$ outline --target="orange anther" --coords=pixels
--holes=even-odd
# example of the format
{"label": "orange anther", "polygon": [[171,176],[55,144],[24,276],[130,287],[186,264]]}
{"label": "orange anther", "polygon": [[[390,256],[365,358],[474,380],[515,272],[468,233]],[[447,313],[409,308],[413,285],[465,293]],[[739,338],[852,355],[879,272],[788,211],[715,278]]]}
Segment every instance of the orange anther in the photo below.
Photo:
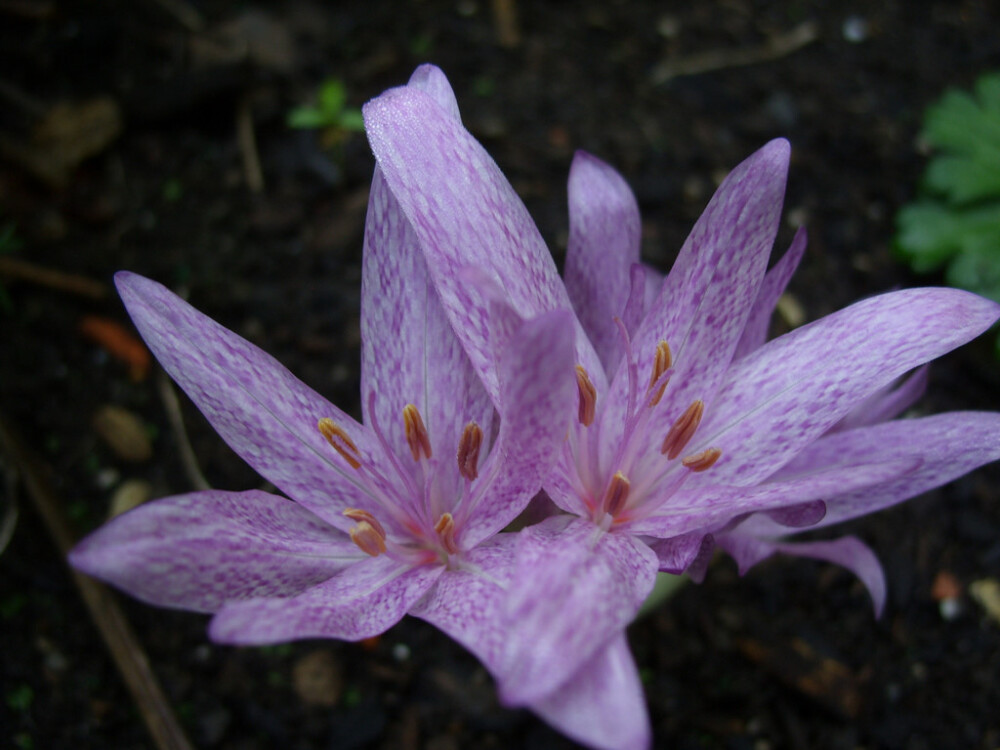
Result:
{"label": "orange anther", "polygon": [[348,463],[353,469],[359,469],[361,465],[361,456],[356,446],[345,431],[329,418],[321,418],[317,424],[318,429],[327,441]]}
{"label": "orange anther", "polygon": [[694,472],[702,472],[710,468],[714,465],[721,455],[721,450],[717,448],[709,448],[699,453],[688,456],[682,459],[683,466]]}
{"label": "orange anther", "polygon": [[419,461],[422,455],[428,459],[433,455],[429,436],[421,416],[416,406],[408,403],[403,410],[403,414],[406,438],[412,455],[415,461]]}
{"label": "orange anther", "polygon": [[469,422],[464,429],[459,444],[457,454],[457,460],[459,471],[462,477],[470,481],[475,480],[478,476],[478,467],[479,455],[483,437],[483,432],[476,422]]}
{"label": "orange anther", "polygon": [[[672,354],[667,341],[661,340],[657,346],[649,385],[647,388],[647,392],[653,388],[661,377],[672,366]],[[650,401],[650,406],[654,406],[659,403],[665,390],[667,383],[665,382],[658,387],[656,392]]]}
{"label": "orange anther", "polygon": [[624,508],[627,501],[630,489],[630,482],[621,471],[617,471],[612,478],[605,495],[603,506],[606,512],[614,517]]}
{"label": "orange anther", "polygon": [[669,460],[673,460],[682,452],[694,435],[701,421],[704,410],[704,402],[696,399],[672,425],[663,442],[660,453],[666,454]]}
{"label": "orange anther", "polygon": [[384,539],[386,536],[385,530],[373,515],[368,511],[349,507],[344,510],[342,515],[356,522],[366,522]]}
{"label": "orange anther", "polygon": [[579,395],[578,418],[580,423],[586,426],[590,426],[593,422],[595,416],[597,395],[596,390],[585,369],[580,365],[576,365],[576,372]]}
{"label": "orange anther", "polygon": [[455,524],[452,514],[447,512],[442,514],[434,528],[440,539],[443,546],[448,553],[453,554],[459,551],[455,538]]}
{"label": "orange anther", "polygon": [[384,534],[380,534],[371,524],[366,521],[361,521],[349,531],[351,540],[364,552],[370,556],[375,557],[386,551],[385,539]]}

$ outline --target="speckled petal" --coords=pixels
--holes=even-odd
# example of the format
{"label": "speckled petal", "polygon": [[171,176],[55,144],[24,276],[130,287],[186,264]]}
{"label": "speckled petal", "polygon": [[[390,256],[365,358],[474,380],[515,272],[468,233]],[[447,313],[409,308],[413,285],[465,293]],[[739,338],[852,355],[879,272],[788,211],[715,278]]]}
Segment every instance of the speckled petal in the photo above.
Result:
{"label": "speckled petal", "polygon": [[[696,398],[709,402],[724,378],[759,290],[777,229],[783,200],[790,149],[788,142],[779,138],[769,143],[735,168],[720,186],[692,230],[656,299],[633,339],[633,350],[643,373],[649,373],[659,341],[666,341],[672,350],[674,375],[650,421],[652,434],[664,436],[671,425]],[[626,368],[620,368],[614,379],[608,403],[619,408],[606,409],[602,424],[621,423],[627,390]]]}
{"label": "speckled petal", "polygon": [[380,634],[399,621],[416,602],[428,591],[444,570],[444,565],[429,565],[412,566],[381,555],[360,561],[329,580],[291,598],[261,598],[226,604],[211,621],[208,635],[217,642],[245,645],[263,645],[307,638],[334,638],[354,641]]}
{"label": "speckled petal", "polygon": [[807,243],[807,234],[805,228],[800,228],[796,233],[789,248],[779,261],[767,272],[762,283],[733,358],[737,360],[762,345],[767,339],[770,322],[779,299],[784,292],[805,251]]}
{"label": "speckled petal", "polygon": [[500,428],[495,445],[481,470],[481,477],[474,487],[470,507],[461,511],[465,520],[460,540],[465,549],[498,532],[517,516],[540,489],[561,450],[571,418],[576,414],[578,397],[573,372],[572,317],[568,311],[555,311],[525,322],[507,345],[500,361]]}
{"label": "speckled petal", "polygon": [[[408,455],[402,412],[406,405],[413,402],[421,413],[436,455],[447,455],[456,451],[462,430],[469,421],[476,421],[488,436],[491,432],[492,405],[452,329],[430,280],[418,240],[385,181],[380,169],[376,166],[369,198],[362,263],[361,341],[362,359],[361,382],[363,411],[366,424],[371,424],[368,395],[374,391],[374,416],[399,456]],[[409,85],[429,89],[442,107],[450,108],[457,119],[457,104],[442,72],[432,65],[418,67]]]}
{"label": "speckled petal", "polygon": [[333,576],[363,556],[347,537],[292,501],[258,491],[238,493],[207,491],[153,501],[114,519],[82,540],[68,555],[73,567],[105,581],[150,604],[207,612],[214,612],[227,601],[267,596],[292,596]]}
{"label": "speckled petal", "polygon": [[909,370],[964,343],[986,330],[998,317],[999,305],[976,295],[956,289],[923,288],[906,290],[870,298],[769,342],[735,364],[688,450],[693,454],[710,446],[720,448],[723,457],[708,471],[696,477],[688,486],[704,483],[755,484],[775,472],[849,412],[858,403]]}
{"label": "speckled petal", "polygon": [[462,565],[445,570],[434,587],[410,609],[410,614],[430,622],[473,653],[493,672],[496,668],[503,650],[506,633],[500,620],[501,606],[512,571],[517,534],[497,534],[463,555]]}
{"label": "speckled petal", "polygon": [[225,441],[258,472],[299,503],[340,529],[347,530],[352,523],[339,515],[346,506],[364,504],[364,493],[358,486],[354,470],[339,457],[316,428],[318,419],[329,416],[348,432],[366,458],[372,455],[367,430],[298,380],[274,358],[193,308],[159,283],[129,272],[120,272],[114,277],[122,298],[139,331],[162,366],[194,402]]}
{"label": "speckled petal", "polygon": [[897,417],[916,403],[925,393],[928,382],[929,365],[925,365],[899,381],[881,389],[850,411],[831,431],[839,431],[877,424]]}
{"label": "speckled petal", "polygon": [[[793,473],[823,468],[834,471],[839,466],[849,466],[858,462],[913,461],[918,464],[915,470],[863,490],[845,490],[827,497],[827,514],[818,525],[824,527],[880,510],[949,482],[987,463],[1000,459],[1000,414],[991,412],[951,412],[917,419],[907,419],[835,433],[816,441],[774,477],[775,481]],[[789,531],[774,524],[769,519],[756,517],[747,520],[739,529],[760,536],[786,535]]]}
{"label": "speckled petal", "polygon": [[600,650],[561,688],[530,707],[550,724],[566,735],[587,746],[599,750],[644,750],[650,746],[652,734],[639,675],[626,638],[622,634],[613,639],[607,647]]}
{"label": "speckled petal", "polygon": [[612,373],[622,353],[621,336],[613,318],[623,318],[631,286],[631,266],[639,262],[641,223],[638,205],[627,183],[612,167],[586,152],[578,151],[571,165],[568,186],[569,220],[570,228],[564,274],[565,286],[578,317],[598,353],[606,372]]}
{"label": "speckled petal", "polygon": [[606,647],[632,619],[652,588],[658,564],[655,554],[646,546],[628,534],[603,533],[588,521],[559,516],[520,532],[515,569],[505,605],[505,624],[509,631],[498,679],[502,699],[510,705],[529,705],[566,683],[600,649]]}
{"label": "speckled petal", "polygon": [[[444,307],[489,393],[495,396],[499,391],[495,373],[491,374],[489,343],[483,335],[484,322],[469,318],[470,311],[462,301],[460,269],[470,265],[482,267],[495,276],[515,309],[526,319],[547,311],[572,308],[553,260],[524,205],[491,158],[474,138],[427,94],[411,86],[389,90],[363,107],[367,133],[380,168],[420,241]],[[577,358],[603,386],[603,372],[593,348],[578,322],[576,326]]]}
{"label": "speckled petal", "polygon": [[[858,457],[855,462],[826,467],[819,467],[785,476],[781,481],[772,481],[750,487],[713,485],[696,488],[685,487],[676,492],[652,515],[629,523],[627,528],[630,533],[663,538],[671,538],[694,531],[714,530],[744,514],[771,511],[785,511],[778,519],[794,526],[797,519],[816,522],[824,516],[822,506],[816,506],[814,501],[821,501],[835,494],[872,487],[910,473],[921,465],[918,457],[904,457],[876,462]],[[777,521],[773,522],[787,534],[788,529]]]}
{"label": "speckled petal", "polygon": [[882,614],[886,598],[886,583],[882,566],[873,551],[857,537],[849,536],[827,541],[793,543],[759,539],[735,532],[719,536],[718,544],[737,560],[741,575],[745,573],[749,568],[775,553],[812,558],[834,563],[850,570],[864,583],[871,597],[876,618]]}

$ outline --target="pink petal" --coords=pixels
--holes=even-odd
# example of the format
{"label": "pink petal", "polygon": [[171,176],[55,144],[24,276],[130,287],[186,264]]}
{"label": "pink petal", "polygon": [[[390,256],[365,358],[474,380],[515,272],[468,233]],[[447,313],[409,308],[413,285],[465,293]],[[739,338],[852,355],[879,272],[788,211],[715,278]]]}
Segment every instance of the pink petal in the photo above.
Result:
{"label": "pink petal", "polygon": [[627,183],[612,167],[586,152],[578,151],[571,166],[568,189],[570,231],[564,270],[565,286],[580,321],[593,344],[607,372],[612,373],[622,352],[621,337],[613,318],[623,316],[629,295],[631,266],[639,262],[641,222],[638,205]]}
{"label": "pink petal", "polygon": [[412,566],[381,555],[357,562],[336,576],[291,598],[262,598],[230,603],[220,609],[210,623],[209,636],[217,642],[245,645],[263,645],[308,638],[334,638],[354,641],[380,634],[398,622],[407,612],[433,585],[445,568],[441,565]]}
{"label": "pink petal", "polygon": [[558,517],[521,531],[515,568],[505,609],[508,636],[498,680],[503,701],[515,705],[530,705],[566,683],[598,650],[607,646],[633,618],[654,584],[658,563],[652,551],[629,535],[603,532],[587,521]]}
{"label": "pink petal", "polygon": [[805,228],[800,228],[796,233],[790,246],[784,255],[766,274],[760,288],[739,343],[733,357],[734,361],[739,359],[760,346],[767,340],[768,331],[771,319],[779,299],[784,292],[805,251],[807,243],[807,236]]}
{"label": "pink petal", "polygon": [[853,406],[907,371],[966,342],[983,332],[997,319],[1000,306],[979,296],[961,290],[924,288],[900,291],[865,300],[769,342],[735,364],[730,370],[726,382],[710,406],[689,450],[693,454],[710,446],[719,448],[723,455],[713,467],[688,485],[707,482],[752,485],[775,472],[851,410]]}
{"label": "pink petal", "polygon": [[[463,303],[460,270],[468,265],[479,266],[491,273],[504,290],[513,306],[524,318],[559,309],[572,308],[551,256],[526,209],[496,165],[476,140],[428,95],[412,86],[390,90],[367,104],[364,109],[367,133],[380,168],[419,240],[450,320],[477,370],[484,374],[486,390],[495,396],[500,388],[491,374],[491,348],[482,333],[486,326]],[[576,323],[577,360],[603,385],[603,373],[599,361],[582,328]]]}
{"label": "pink petal", "polygon": [[157,282],[126,272],[120,272],[114,277],[122,298],[142,336],[163,367],[194,402],[225,441],[258,472],[299,503],[334,526],[346,531],[352,523],[340,515],[345,507],[364,503],[365,494],[358,485],[355,470],[342,460],[321,435],[316,425],[320,418],[329,417],[347,431],[365,458],[374,455],[367,430],[298,380],[274,358],[202,314]]}
{"label": "pink petal", "polygon": [[618,635],[604,648],[598,651],[563,687],[532,705],[532,710],[565,735],[589,747],[601,750],[644,750],[650,746],[652,734],[639,675],[624,635]]}
{"label": "pink petal", "polygon": [[217,611],[226,601],[275,596],[292,596],[330,578],[363,555],[347,537],[289,499],[257,491],[238,493],[209,491],[171,497],[152,502],[117,517],[82,540],[68,556],[75,568],[109,583],[146,602],[156,605],[205,612]]}

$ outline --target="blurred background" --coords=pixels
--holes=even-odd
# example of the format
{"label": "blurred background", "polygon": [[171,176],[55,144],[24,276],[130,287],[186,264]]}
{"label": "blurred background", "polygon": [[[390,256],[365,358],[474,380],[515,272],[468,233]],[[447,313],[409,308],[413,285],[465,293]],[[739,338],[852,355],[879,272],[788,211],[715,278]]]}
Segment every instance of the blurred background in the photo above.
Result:
{"label": "blurred background", "polygon": [[[153,747],[135,699],[126,688],[40,514],[32,481],[47,477],[48,513],[74,537],[147,498],[191,491],[202,476],[211,486],[238,491],[262,485],[151,364],[110,284],[115,270],[130,269],[164,282],[212,317],[261,346],[330,400],[358,414],[360,250],[372,159],[358,121],[360,105],[430,60],[450,76],[467,127],[485,144],[527,204],[560,263],[567,239],[566,178],[574,149],[586,149],[619,168],[636,192],[643,212],[643,258],[665,271],[723,175],[762,144],[779,135],[792,141],[793,157],[778,252],[804,223],[810,247],[773,324],[778,333],[882,290],[945,281],[940,269],[919,277],[893,253],[897,211],[920,196],[929,148],[922,134],[925,110],[949,88],[970,89],[981,75],[1000,67],[1000,11],[986,0],[862,3],[730,0],[694,3],[581,0],[573,4],[491,0],[248,3],[219,0],[0,0],[0,408],[6,435],[0,461],[0,654],[0,745],[16,749]],[[703,586],[691,586],[630,629],[659,748],[995,748],[1000,741],[1000,502],[996,467],[851,527],[885,563],[890,597],[886,614],[875,622],[864,588],[845,571],[810,561],[775,559],[739,579],[731,560],[716,560]],[[357,645],[320,640],[264,649],[217,648],[205,638],[206,617],[151,608],[115,595],[136,635],[130,654],[148,662],[191,744],[204,748],[573,748],[528,713],[500,708],[489,675],[468,654],[424,623],[408,619],[380,638]],[[989,334],[934,366],[920,412],[1000,408],[1000,366]],[[41,460],[31,471],[17,455],[25,448]]]}

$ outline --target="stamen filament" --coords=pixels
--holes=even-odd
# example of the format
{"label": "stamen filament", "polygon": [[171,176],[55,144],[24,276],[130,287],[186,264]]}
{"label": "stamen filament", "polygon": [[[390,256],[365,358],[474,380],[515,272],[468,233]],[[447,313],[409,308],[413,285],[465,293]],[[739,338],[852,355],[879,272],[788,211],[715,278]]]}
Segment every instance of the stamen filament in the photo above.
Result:
{"label": "stamen filament", "polygon": [[469,422],[465,427],[461,436],[457,452],[457,460],[459,471],[462,477],[471,482],[478,478],[478,467],[479,455],[483,437],[482,429],[474,422]]}
{"label": "stamen filament", "polygon": [[407,404],[403,410],[403,414],[406,438],[414,461],[420,461],[421,456],[430,459],[432,455],[431,443],[425,426],[417,407],[412,404]]}
{"label": "stamen filament", "polygon": [[704,411],[704,402],[699,399],[693,402],[673,424],[664,439],[660,452],[667,455],[668,460],[673,460],[683,451],[694,435],[701,421]]}
{"label": "stamen filament", "polygon": [[710,448],[698,453],[682,458],[682,465],[686,468],[693,472],[701,472],[705,471],[715,464],[721,455],[721,450],[717,448]]}
{"label": "stamen filament", "polygon": [[587,428],[593,423],[596,411],[596,400],[597,396],[596,389],[589,377],[585,369],[580,365],[576,365],[576,373],[579,396],[578,417],[579,422]]}
{"label": "stamen filament", "polygon": [[318,429],[326,440],[353,469],[360,469],[362,463],[360,453],[357,447],[345,431],[329,418],[320,418],[317,424]]}

